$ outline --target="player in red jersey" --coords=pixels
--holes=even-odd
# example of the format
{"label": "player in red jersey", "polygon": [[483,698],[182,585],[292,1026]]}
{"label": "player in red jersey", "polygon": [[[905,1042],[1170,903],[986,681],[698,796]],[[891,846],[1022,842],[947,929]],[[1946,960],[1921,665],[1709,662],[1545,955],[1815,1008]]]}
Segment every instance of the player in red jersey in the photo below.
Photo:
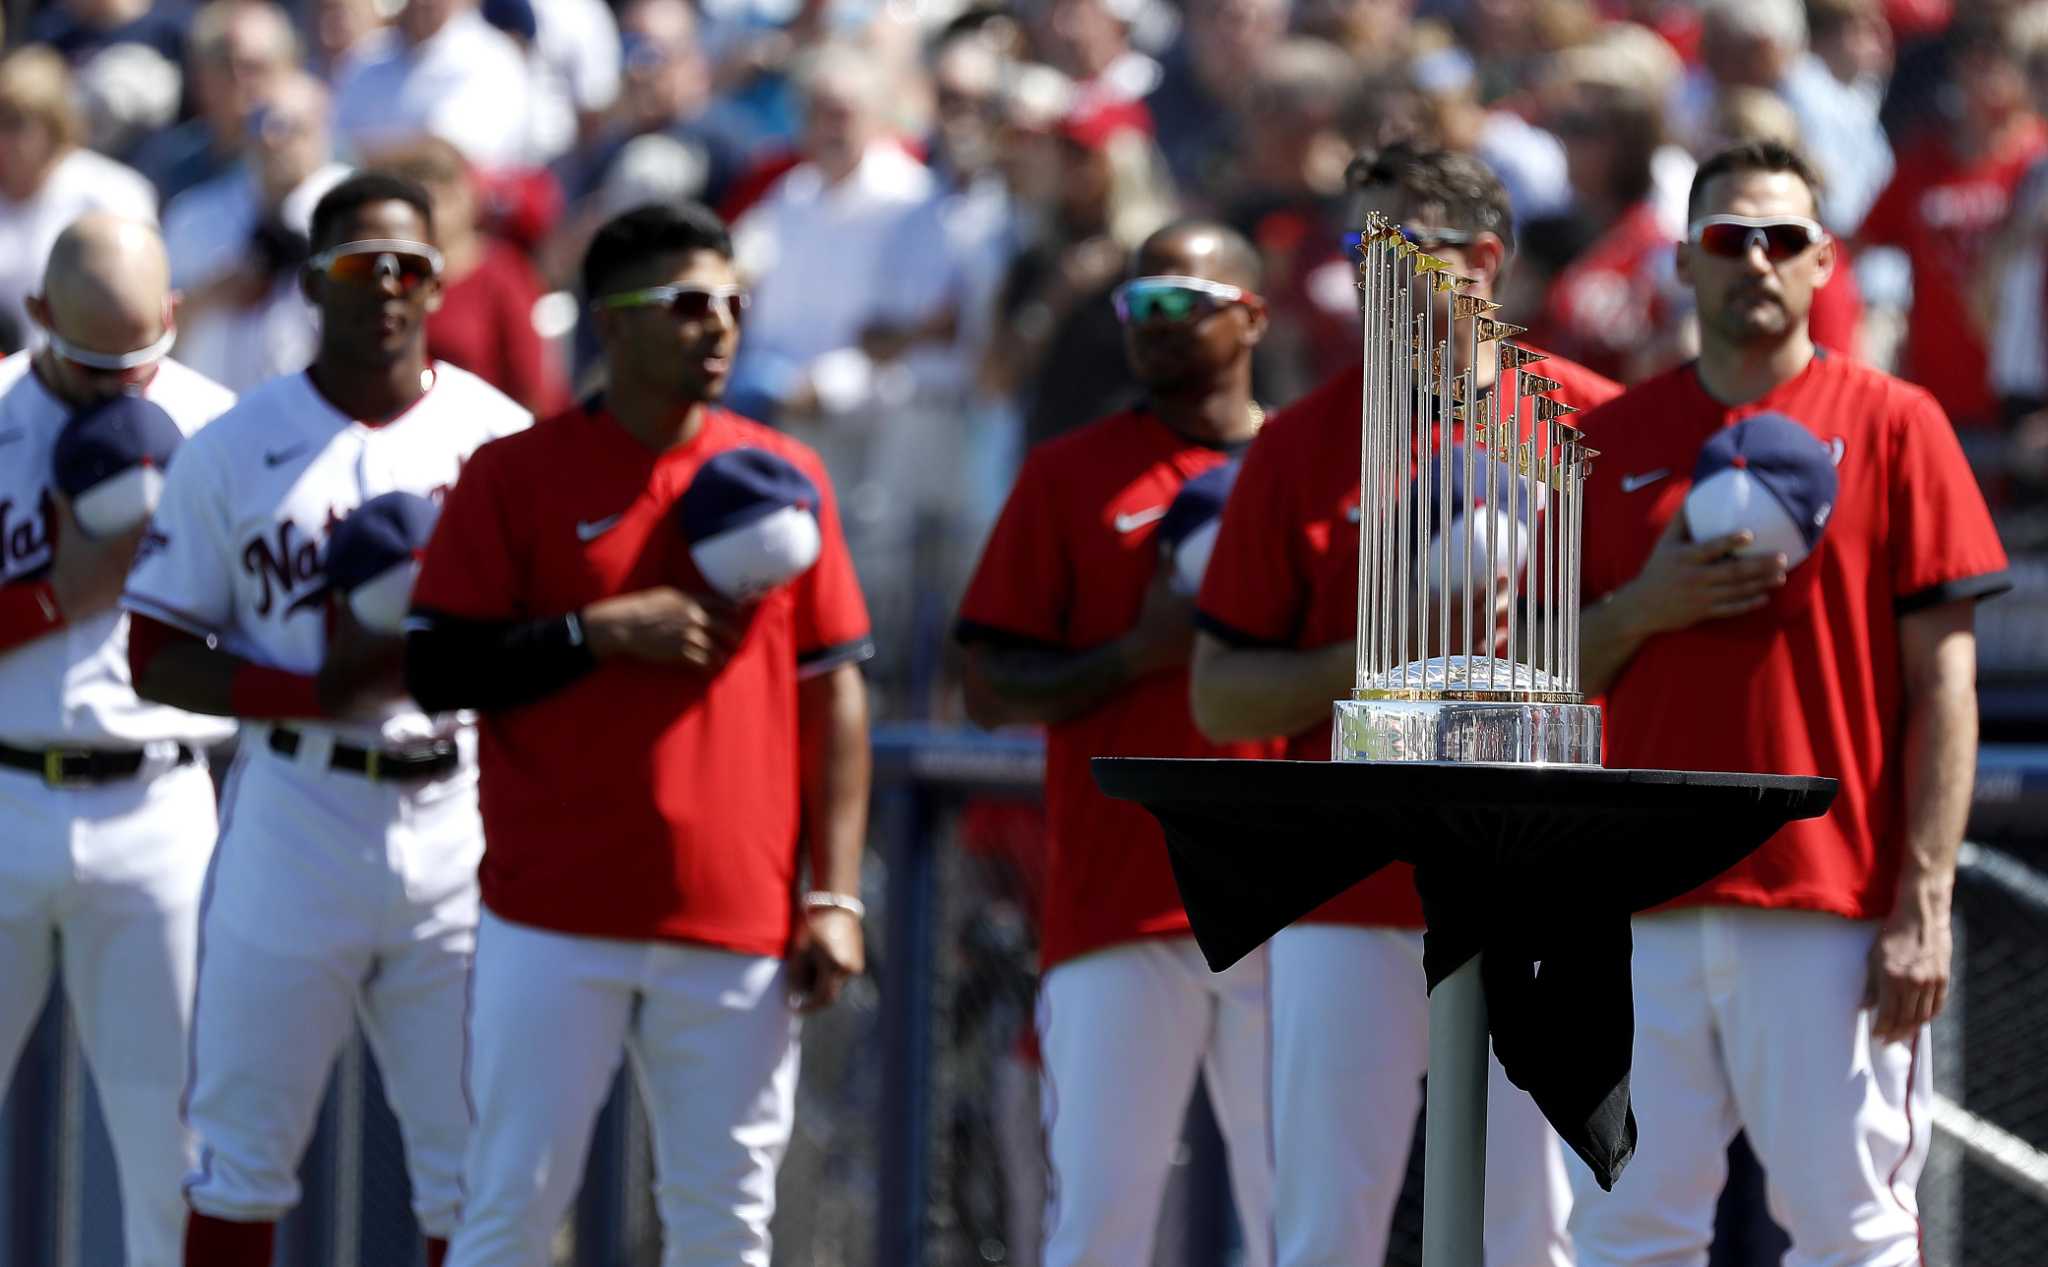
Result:
{"label": "player in red jersey", "polygon": [[[582,266],[608,368],[608,392],[510,442],[480,448],[449,497],[415,591],[406,658],[409,685],[434,708],[479,710],[484,902],[473,982],[469,1082],[478,1116],[465,1166],[466,1202],[449,1261],[459,1267],[542,1262],[576,1187],[596,1116],[623,1051],[630,1054],[652,1117],[666,1264],[767,1267],[776,1169],[792,1130],[799,1026],[791,1005],[823,1007],[863,965],[859,874],[869,777],[865,691],[858,663],[869,654],[868,623],[823,467],[806,447],[716,406],[737,346],[742,306],[726,228],[707,210],[686,204],[651,206],[619,215],[596,234]],[[738,450],[809,482],[819,552],[809,570],[743,605],[711,596],[709,560],[682,533],[690,487]]]}
{"label": "player in red jersey", "polygon": [[1182,222],[1157,231],[1137,252],[1133,277],[1116,293],[1131,368],[1149,400],[1038,447],[1026,462],[964,598],[957,635],[967,648],[967,703],[978,724],[1045,724],[1050,858],[1044,906],[1039,1030],[1045,1070],[1045,1117],[1053,1179],[1043,1263],[1048,1267],[1150,1262],[1158,1211],[1189,1098],[1202,1071],[1226,1143],[1249,1267],[1270,1265],[1271,1172],[1267,1141],[1265,956],[1252,955],[1222,974],[1211,974],[1192,940],[1159,827],[1142,809],[1099,793],[1087,765],[1093,756],[1270,756],[1269,744],[1212,745],[1199,735],[1187,710],[1187,662],[1193,638],[1192,588],[1160,534],[1175,536],[1191,505],[1260,428],[1264,416],[1250,394],[1251,354],[1266,326],[1253,248],[1233,230],[1207,222]]}
{"label": "player in red jersey", "polygon": [[[1727,1141],[1743,1128],[1768,1172],[1770,1209],[1794,1241],[1787,1262],[1879,1267],[1920,1262],[1914,1188],[1928,1149],[1931,1102],[1926,1026],[1942,1006],[1950,975],[1950,898],[1976,758],[1973,604],[2006,588],[2004,554],[1948,419],[1928,392],[1812,345],[1805,320],[1812,294],[1834,263],[1832,244],[1814,225],[1813,177],[1799,157],[1775,143],[1748,143],[1702,164],[1691,192],[1692,229],[1679,257],[1702,319],[1700,360],[1650,380],[1581,420],[1597,460],[1585,496],[1583,665],[1588,691],[1606,691],[1606,762],[1613,766],[1823,774],[1842,781],[1826,817],[1786,827],[1755,855],[1667,910],[1636,919],[1633,1096],[1642,1138],[1625,1180],[1609,1195],[1580,1182],[1571,1224],[1581,1267],[1706,1261]],[[1690,542],[1680,513],[1703,441],[1756,414],[1778,414],[1811,431],[1832,455],[1839,489],[1812,555],[1788,570],[1785,555],[1743,556],[1744,534]]]}
{"label": "player in red jersey", "polygon": [[[1284,1267],[1336,1267],[1381,1261],[1405,1168],[1428,1054],[1420,908],[1410,868],[1394,865],[1368,879],[1272,940],[1270,954],[1278,1262]],[[1328,760],[1332,704],[1353,686],[1358,558],[1361,370],[1353,367],[1276,417],[1247,453],[1200,596],[1192,697],[1200,728],[1219,741],[1285,735],[1290,758]],[[1490,293],[1508,261],[1513,228],[1505,192],[1487,167],[1468,156],[1394,148],[1354,170],[1363,205],[1401,223],[1408,236]],[[1488,1260],[1526,1267],[1570,1267],[1563,1225],[1569,1197],[1559,1144],[1529,1098],[1509,1087],[1496,1062],[1488,1176]],[[1532,369],[1564,383],[1553,395],[1582,408],[1618,392],[1613,382],[1554,357]],[[1482,357],[1481,390],[1502,390]],[[1525,403],[1519,417],[1526,428],[1534,409]]]}

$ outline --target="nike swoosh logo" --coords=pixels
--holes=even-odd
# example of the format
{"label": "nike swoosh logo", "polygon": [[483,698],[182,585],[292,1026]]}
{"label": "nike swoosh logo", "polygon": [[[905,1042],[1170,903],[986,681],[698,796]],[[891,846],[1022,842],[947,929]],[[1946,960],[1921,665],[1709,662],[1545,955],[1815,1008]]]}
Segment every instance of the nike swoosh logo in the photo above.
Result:
{"label": "nike swoosh logo", "polygon": [[1113,521],[1114,528],[1120,534],[1126,534],[1162,519],[1167,512],[1167,506],[1157,506],[1141,511],[1118,514]]}
{"label": "nike swoosh logo", "polygon": [[266,452],[263,456],[266,467],[275,468],[289,461],[305,452],[307,446],[303,444],[272,452]]}
{"label": "nike swoosh logo", "polygon": [[1652,471],[1623,476],[1619,482],[1620,490],[1625,494],[1635,492],[1667,477],[1670,473],[1669,468],[1660,468]]}
{"label": "nike swoosh logo", "polygon": [[622,511],[600,519],[588,521],[579,521],[575,526],[576,535],[580,541],[587,543],[596,539],[618,524],[622,516]]}

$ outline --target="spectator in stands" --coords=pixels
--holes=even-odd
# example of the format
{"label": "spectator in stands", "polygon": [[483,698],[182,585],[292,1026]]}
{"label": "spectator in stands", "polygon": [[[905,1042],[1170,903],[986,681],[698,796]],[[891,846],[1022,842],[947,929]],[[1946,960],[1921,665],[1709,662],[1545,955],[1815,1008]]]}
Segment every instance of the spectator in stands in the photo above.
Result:
{"label": "spectator in stands", "polygon": [[227,171],[243,153],[246,118],[254,102],[264,97],[299,60],[299,44],[286,12],[266,0],[214,0],[196,12],[190,29],[188,79],[195,108],[195,116],[140,145],[133,157],[136,168],[155,183],[159,195],[166,203],[184,191]]}
{"label": "spectator in stands", "polygon": [[372,156],[374,166],[413,180],[427,190],[432,200],[436,243],[443,256],[441,304],[427,320],[429,355],[477,374],[539,417],[550,417],[567,403],[561,369],[535,324],[536,308],[543,294],[541,280],[526,256],[510,245],[479,230],[477,194],[472,172],[460,152],[450,142],[427,136],[404,148]]}
{"label": "spectator in stands", "polygon": [[531,81],[523,54],[508,36],[490,26],[477,12],[475,0],[407,0],[392,26],[369,36],[339,70],[335,82],[336,137],[344,146],[359,152],[406,142],[420,135],[437,135],[454,143],[477,167],[490,171],[522,165],[532,160],[527,125]]}
{"label": "spectator in stands", "polygon": [[[686,166],[691,174],[680,196],[716,206],[744,161],[747,137],[743,124],[713,98],[711,67],[698,39],[698,18],[690,0],[628,0],[619,16],[624,53],[624,69],[616,104],[595,138],[556,165],[566,196],[580,201],[603,185],[627,147],[638,138],[657,135],[670,141],[678,163]],[[580,259],[584,233],[569,258]]]}
{"label": "spectator in stands", "polygon": [[[871,59],[850,45],[823,46],[798,78],[805,101],[804,161],[784,175],[734,229],[737,260],[754,289],[747,333],[727,396],[734,410],[756,418],[819,424],[886,398],[893,389],[859,347],[860,334],[878,314],[882,297],[896,286],[895,270],[917,267],[910,258],[892,258],[903,224],[935,191],[931,173],[882,128],[888,93],[897,91]],[[835,464],[851,455],[822,435],[817,441],[849,508],[857,502],[860,476]]]}
{"label": "spectator in stands", "polygon": [[1296,28],[1299,34],[1324,39],[1339,46],[1361,63],[1372,63],[1391,59],[1405,53],[1417,0],[1303,0],[1296,8]]}
{"label": "spectator in stands", "polygon": [[381,0],[310,0],[312,39],[312,68],[332,82],[339,76],[344,64],[370,36],[387,25],[387,17],[381,7]]}
{"label": "spectator in stands", "polygon": [[1663,141],[1662,112],[1657,101],[1641,91],[1617,84],[1583,80],[1562,85],[1546,123],[1565,145],[1578,218],[1592,240],[1551,283],[1532,336],[1542,346],[1616,380],[1635,381],[1670,359],[1671,313],[1664,308],[1665,297],[1675,286],[1673,247],[1684,226],[1672,223],[1656,200],[1653,161]]}
{"label": "spectator in stands", "polygon": [[188,7],[177,0],[59,0],[40,9],[28,23],[24,32],[27,43],[48,45],[76,67],[97,51],[120,43],[131,42],[147,44],[176,65],[182,62],[186,26],[192,16]]}
{"label": "spectator in stands", "polygon": [[1876,113],[1881,107],[1894,62],[1894,40],[1880,0],[1807,0],[1808,40],[1812,52],[1838,80],[1858,96]]}
{"label": "spectator in stands", "polygon": [[1025,12],[1030,18],[1032,43],[1046,61],[1074,80],[1076,106],[1142,100],[1158,86],[1161,76],[1160,64],[1131,44],[1131,26],[1144,7],[1144,0],[1032,0]]}
{"label": "spectator in stands", "polygon": [[1477,156],[1495,172],[1507,190],[1515,216],[1522,223],[1567,212],[1572,194],[1564,148],[1558,138],[1509,109],[1488,107],[1480,98],[1477,69],[1468,53],[1454,44],[1416,55],[1407,71],[1429,108],[1427,130],[1436,146]]}
{"label": "spectator in stands", "polygon": [[78,103],[86,128],[86,145],[102,154],[128,161],[142,141],[160,134],[176,120],[183,93],[183,76],[178,65],[144,43],[124,42],[103,47],[82,61],[74,71]]}
{"label": "spectator in stands", "polygon": [[[1690,72],[1672,102],[1673,132],[1688,139],[1708,129],[1718,94],[1740,87],[1766,89],[1783,97],[1797,119],[1802,149],[1811,155],[1824,180],[1822,221],[1837,232],[1853,232],[1893,170],[1892,151],[1868,99],[1840,81],[1807,46],[1807,23],[1802,0],[1709,0],[1703,5],[1702,64]],[[1715,152],[1708,146],[1694,145],[1695,152]]]}
{"label": "spectator in stands", "polygon": [[1967,299],[1988,243],[2008,215],[2012,195],[2024,174],[2048,149],[2048,131],[2029,103],[2024,68],[2003,26],[1958,21],[1948,35],[1949,64],[1960,112],[1946,127],[1931,129],[1903,147],[1897,173],[1866,216],[1859,235],[1862,244],[1899,247],[1910,261],[1913,285],[1901,374],[1930,390],[1959,428],[1996,424],[1999,412],[1990,381],[1986,336]]}
{"label": "spectator in stands", "polygon": [[1146,99],[1160,148],[1183,196],[1195,202],[1213,205],[1229,195],[1233,167],[1246,155],[1245,133],[1257,69],[1287,31],[1287,0],[1187,0],[1181,39],[1163,60],[1161,82]]}
{"label": "spectator in stands", "polygon": [[61,56],[50,49],[31,45],[0,59],[0,346],[12,351],[25,345],[29,335],[24,299],[39,287],[49,250],[63,228],[84,213],[97,210],[154,222],[158,199],[147,181],[130,169],[82,146],[83,124],[75,104],[72,79]]}
{"label": "spectator in stands", "polygon": [[1128,404],[1136,391],[1124,359],[1122,333],[1109,299],[1137,245],[1174,215],[1175,201],[1164,163],[1143,127],[1143,117],[1125,105],[1084,108],[1060,121],[1054,132],[1059,174],[1051,205],[1040,208],[1041,234],[1013,260],[999,299],[999,329],[983,379],[995,391],[1015,393],[1023,418],[1023,442],[1027,449],[1069,429]]}
{"label": "spectator in stands", "polygon": [[250,110],[245,157],[230,171],[178,196],[165,209],[165,234],[174,285],[184,291],[176,356],[183,362],[240,392],[276,375],[296,371],[310,362],[318,335],[313,311],[299,293],[299,268],[309,252],[306,242],[312,210],[322,196],[349,173],[347,167],[333,160],[328,93],[308,72],[292,71]]}
{"label": "spectator in stands", "polygon": [[621,91],[622,44],[618,22],[605,0],[530,0],[536,28],[528,52],[532,90],[530,120],[533,155],[549,159],[568,154],[578,143],[597,135]]}
{"label": "spectator in stands", "polygon": [[[2033,489],[2048,489],[2048,156],[2034,162],[2014,195],[2011,211],[1987,252],[1977,280],[1982,323],[1992,334],[1989,352],[1989,377],[2002,417],[2011,427],[2003,467],[2005,476]],[[2016,19],[2010,31],[2013,52],[2022,60],[2036,111],[2048,118],[2048,6],[2035,5]]]}

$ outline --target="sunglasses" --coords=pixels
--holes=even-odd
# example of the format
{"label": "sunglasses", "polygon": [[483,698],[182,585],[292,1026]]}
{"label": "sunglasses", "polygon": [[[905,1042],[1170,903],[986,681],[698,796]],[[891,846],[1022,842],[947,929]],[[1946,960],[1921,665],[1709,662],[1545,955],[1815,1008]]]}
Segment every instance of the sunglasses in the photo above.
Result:
{"label": "sunglasses", "polygon": [[1817,222],[1801,217],[1790,217],[1766,219],[1731,215],[1713,215],[1694,221],[1688,228],[1688,239],[1709,255],[1725,258],[1741,258],[1760,245],[1767,259],[1775,264],[1792,258],[1825,240],[1825,230]]}
{"label": "sunglasses", "polygon": [[44,330],[48,345],[54,355],[82,369],[97,374],[127,374],[157,364],[169,353],[176,340],[176,330],[167,326],[162,336],[149,346],[123,353],[103,353],[77,346],[52,330]]}
{"label": "sunglasses", "polygon": [[[1402,236],[1408,243],[1426,252],[1433,252],[1436,248],[1447,245],[1463,246],[1471,243],[1475,236],[1472,232],[1444,227],[1417,227],[1404,224],[1398,226]],[[1347,252],[1356,253],[1363,241],[1363,232],[1354,230],[1345,234],[1343,240]]]}
{"label": "sunglasses", "polygon": [[1120,285],[1112,293],[1112,303],[1119,321],[1127,325],[1141,324],[1157,319],[1175,322],[1199,320],[1232,304],[1241,303],[1257,306],[1263,303],[1259,296],[1242,288],[1200,278],[1172,275],[1137,277]]}
{"label": "sunglasses", "polygon": [[749,304],[749,297],[741,288],[734,286],[708,287],[690,284],[667,284],[603,296],[594,303],[601,309],[620,310],[642,308],[664,308],[675,320],[687,322],[706,322],[716,313],[735,326],[739,325]]}
{"label": "sunglasses", "polygon": [[342,244],[312,256],[305,265],[309,270],[334,282],[355,285],[380,284],[387,279],[396,280],[401,293],[409,293],[440,274],[443,262],[441,254],[432,246],[415,241],[396,239],[371,239]]}

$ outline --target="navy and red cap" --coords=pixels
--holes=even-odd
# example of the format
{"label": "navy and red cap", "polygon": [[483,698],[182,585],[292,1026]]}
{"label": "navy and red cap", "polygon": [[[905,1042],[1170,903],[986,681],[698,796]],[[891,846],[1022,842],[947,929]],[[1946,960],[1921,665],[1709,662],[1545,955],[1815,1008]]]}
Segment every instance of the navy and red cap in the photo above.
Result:
{"label": "navy and red cap", "polygon": [[1811,551],[1823,532],[1839,494],[1839,480],[1832,452],[1812,432],[1781,413],[1764,411],[1714,432],[1703,444],[1692,475],[1695,490],[1727,470],[1742,470],[1780,505]]}
{"label": "navy and red cap", "polygon": [[53,456],[55,482],[67,497],[75,498],[109,478],[141,465],[164,469],[184,439],[182,430],[162,407],[138,395],[122,394],[84,408],[69,419],[56,439]]}
{"label": "navy and red cap", "polygon": [[414,493],[393,491],[371,498],[342,520],[329,536],[324,570],[331,587],[344,591],[359,589],[396,567],[418,561],[431,538],[440,512],[432,500]]}

